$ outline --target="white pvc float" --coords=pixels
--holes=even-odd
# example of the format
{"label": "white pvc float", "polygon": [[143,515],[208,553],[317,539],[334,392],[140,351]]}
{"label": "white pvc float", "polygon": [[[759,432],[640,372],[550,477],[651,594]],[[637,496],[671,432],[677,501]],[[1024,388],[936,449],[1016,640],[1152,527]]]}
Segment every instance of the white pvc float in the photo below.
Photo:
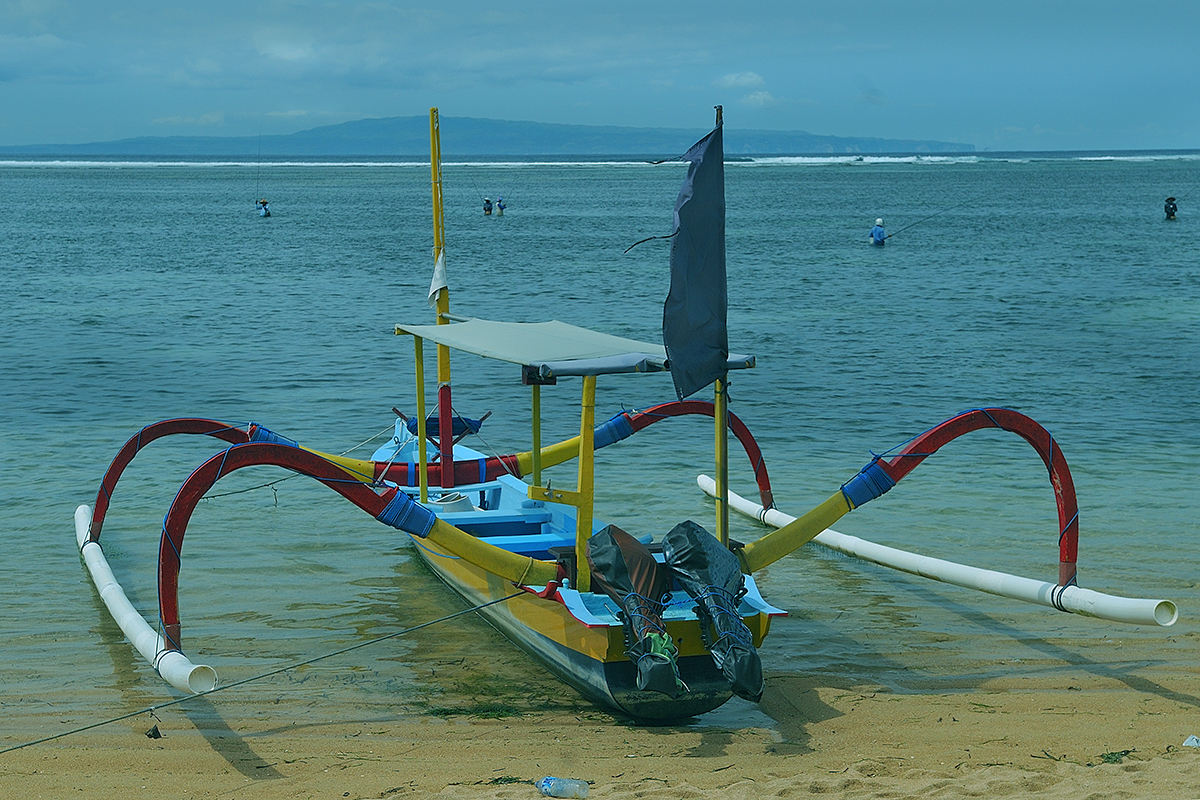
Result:
{"label": "white pvc float", "polygon": [[[1126,623],[1167,626],[1173,625],[1179,616],[1175,603],[1165,600],[1125,598],[1073,586],[1061,587],[1056,584],[973,567],[892,548],[827,529],[814,537],[813,542],[854,557],[904,572],[971,589],[1086,616]],[[774,509],[767,509],[732,492],[728,492],[729,507],[776,528],[792,523],[796,518]],[[697,477],[699,487],[711,496],[716,497],[715,481],[705,474]]]}
{"label": "white pvc float", "polygon": [[163,638],[151,628],[129,601],[109,566],[99,543],[87,541],[92,521],[92,508],[87,505],[80,505],[75,512],[75,523],[77,544],[96,588],[114,620],[137,650],[169,684],[182,691],[198,694],[213,690],[217,684],[217,674],[212,667],[193,663],[179,651],[166,648]]}

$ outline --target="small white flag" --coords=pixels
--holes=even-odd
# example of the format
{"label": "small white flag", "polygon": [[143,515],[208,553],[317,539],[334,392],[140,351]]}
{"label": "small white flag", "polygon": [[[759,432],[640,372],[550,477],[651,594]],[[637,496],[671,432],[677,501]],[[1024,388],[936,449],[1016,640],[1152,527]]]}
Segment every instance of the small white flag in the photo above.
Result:
{"label": "small white flag", "polygon": [[448,287],[443,251],[437,255],[428,297],[428,303],[431,307],[435,306],[438,293],[443,289]]}

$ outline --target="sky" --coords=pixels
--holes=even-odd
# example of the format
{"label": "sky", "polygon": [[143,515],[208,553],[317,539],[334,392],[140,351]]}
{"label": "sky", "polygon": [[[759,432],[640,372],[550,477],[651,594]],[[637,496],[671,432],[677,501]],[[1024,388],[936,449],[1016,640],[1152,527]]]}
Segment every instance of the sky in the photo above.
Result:
{"label": "sky", "polygon": [[887,2],[783,0],[663,0],[579,2],[572,0],[398,1],[218,0],[184,4],[170,0],[0,0],[0,145],[80,143],[144,136],[244,136],[280,134],[365,118],[424,115],[435,105],[443,117],[474,117],[572,124],[699,128],[712,124],[713,106],[721,103],[728,128],[798,130],[825,135],[962,142],[983,150],[1200,149],[1200,3],[1196,0]]}

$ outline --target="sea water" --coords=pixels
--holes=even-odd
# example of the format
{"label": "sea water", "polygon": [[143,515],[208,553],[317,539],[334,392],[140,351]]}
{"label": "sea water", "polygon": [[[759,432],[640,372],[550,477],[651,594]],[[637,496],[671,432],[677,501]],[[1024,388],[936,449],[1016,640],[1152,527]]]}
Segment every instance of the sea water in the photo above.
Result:
{"label": "sea water", "polygon": [[[726,165],[730,348],[757,355],[757,368],[731,375],[731,408],[759,439],[779,508],[797,516],[824,500],[871,459],[959,411],[988,404],[1018,409],[1052,432],[1071,468],[1080,504],[1079,584],[1102,592],[1176,600],[1181,620],[1169,629],[1097,621],[931,582],[809,546],[755,575],[764,596],[784,610],[761,651],[774,687],[869,685],[896,691],[970,691],[1015,678],[1065,686],[1092,675],[1151,692],[1200,667],[1196,464],[1200,462],[1200,161],[1193,153],[952,157],[747,159]],[[0,162],[0,523],[5,549],[0,572],[0,745],[54,734],[178,697],[131,648],[104,609],[76,552],[72,512],[92,502],[111,457],[144,424],[182,415],[261,424],[321,451],[368,456],[393,424],[392,407],[415,413],[412,339],[393,335],[394,322],[430,323],[431,234],[429,168],[425,162],[23,161]],[[231,683],[438,619],[466,607],[422,566],[410,541],[311,480],[264,466],[228,476],[199,505],[188,528],[179,587],[185,651]],[[617,161],[448,162],[444,167],[450,305],[457,314],[518,321],[558,319],[645,341],[660,341],[670,242],[630,243],[669,232],[683,165]],[[470,614],[178,707],[196,726],[215,731],[258,717],[257,728],[382,719],[463,709],[592,708]],[[1016,435],[983,430],[950,443],[887,494],[839,521],[836,530],[917,552],[1052,582],[1057,576],[1057,522],[1052,490],[1038,455]],[[711,526],[713,503],[696,488],[696,474],[711,473],[712,423],[699,417],[667,420],[597,454],[597,517],[658,537],[689,517]],[[182,480],[221,446],[206,437],[175,437],[150,444],[124,473],[101,537],[109,561],[134,605],[156,625],[155,565],[162,518]],[[492,411],[474,447],[499,454],[529,449],[529,397],[516,368],[459,354],[453,358],[456,410],[474,418]],[[596,418],[674,398],[666,375],[626,375],[600,379]],[[577,434],[578,380],[543,390],[544,443]],[[733,490],[755,498],[754,479],[737,443],[731,441]],[[766,718],[738,700],[700,722]],[[867,230],[879,215],[893,236],[884,248],[867,245]],[[734,516],[733,537],[748,542],[766,529]],[[506,198],[504,217],[483,217],[482,196]],[[574,487],[573,464],[546,473],[555,486]],[[1162,199],[1180,197],[1179,220],[1164,221]],[[255,215],[258,197],[270,199],[273,217]]]}

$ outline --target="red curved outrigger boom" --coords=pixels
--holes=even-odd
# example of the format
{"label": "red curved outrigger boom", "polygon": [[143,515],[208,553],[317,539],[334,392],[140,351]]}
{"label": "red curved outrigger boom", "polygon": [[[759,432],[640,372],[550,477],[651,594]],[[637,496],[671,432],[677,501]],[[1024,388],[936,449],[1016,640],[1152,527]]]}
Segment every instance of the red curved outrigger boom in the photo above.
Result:
{"label": "red curved outrigger boom", "polygon": [[1078,508],[1074,485],[1065,458],[1050,432],[1028,416],[1006,408],[981,408],[963,412],[917,436],[896,455],[886,462],[880,458],[875,461],[896,483],[944,445],[963,434],[986,428],[998,428],[1015,433],[1023,438],[1036,450],[1048,469],[1050,482],[1054,490],[1059,522],[1059,546],[1060,556],[1058,586],[1075,585],[1077,580],[1078,534]]}

